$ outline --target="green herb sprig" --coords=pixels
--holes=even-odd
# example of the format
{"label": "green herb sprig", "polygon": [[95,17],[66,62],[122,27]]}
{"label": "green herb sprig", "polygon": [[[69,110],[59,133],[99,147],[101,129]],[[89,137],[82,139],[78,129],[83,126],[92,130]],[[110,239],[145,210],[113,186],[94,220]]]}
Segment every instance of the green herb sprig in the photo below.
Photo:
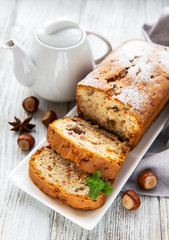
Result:
{"label": "green herb sprig", "polygon": [[89,192],[89,196],[94,200],[97,199],[98,196],[100,191],[101,191],[105,194],[111,194],[113,191],[113,189],[111,185],[106,182],[104,182],[104,181],[100,179],[100,173],[99,171],[95,171],[93,174],[93,176],[89,177],[86,179],[86,183],[90,188]]}

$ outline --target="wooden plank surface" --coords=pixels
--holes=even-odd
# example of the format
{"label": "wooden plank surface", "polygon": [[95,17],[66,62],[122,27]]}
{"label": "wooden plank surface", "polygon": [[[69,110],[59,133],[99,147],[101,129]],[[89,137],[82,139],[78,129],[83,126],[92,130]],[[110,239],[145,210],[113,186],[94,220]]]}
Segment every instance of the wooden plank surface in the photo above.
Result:
{"label": "wooden plank surface", "polygon": [[[20,85],[16,80],[13,74],[12,65],[12,57],[11,53],[0,48],[0,98],[1,96],[0,109],[1,114],[0,123],[0,131],[1,135],[0,142],[1,149],[0,160],[0,239],[5,240],[11,239],[18,240],[22,239],[27,240],[45,239],[60,240],[75,240],[73,239],[90,240],[96,239],[119,240],[139,239],[150,240],[169,239],[169,198],[146,197],[142,196],[141,199],[142,205],[138,210],[133,212],[125,210],[121,204],[121,193],[116,199],[110,208],[94,230],[90,231],[85,230],[58,214],[23,192],[8,182],[7,176],[12,169],[16,167],[26,154],[18,148],[16,143],[17,137],[17,133],[10,132],[8,122],[13,120],[14,115],[22,119],[26,118],[29,115],[22,109],[21,104],[24,98],[33,94],[30,90]],[[44,21],[48,19],[63,16],[67,17],[77,22],[86,28],[89,28],[102,33],[109,39],[112,44],[113,48],[130,38],[142,38],[141,27],[143,23],[157,18],[160,13],[161,9],[169,4],[168,0],[99,0],[53,0],[49,1],[41,0],[18,1],[10,0],[0,0],[0,45],[6,40],[11,38],[28,51],[30,49],[35,29]],[[46,135],[46,129],[41,123],[41,117],[43,112],[49,109],[55,110],[59,117],[63,117],[72,107],[75,103],[51,103],[41,99],[39,109],[33,116],[32,122],[36,124],[36,129],[32,134],[36,140],[36,144]],[[94,53],[96,58],[104,52],[104,45],[95,38],[91,38],[91,43]]]}

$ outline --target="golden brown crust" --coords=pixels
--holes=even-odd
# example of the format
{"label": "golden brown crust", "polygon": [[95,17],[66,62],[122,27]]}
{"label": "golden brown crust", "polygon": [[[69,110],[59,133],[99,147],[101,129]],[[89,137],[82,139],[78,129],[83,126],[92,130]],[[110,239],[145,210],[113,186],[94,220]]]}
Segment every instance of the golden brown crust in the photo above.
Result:
{"label": "golden brown crust", "polygon": [[169,51],[156,45],[140,40],[131,40],[124,43],[119,47],[114,50],[106,57],[104,61],[97,66],[85,79],[78,83],[77,90],[77,107],[79,115],[87,120],[87,116],[84,116],[80,108],[80,99],[79,90],[83,88],[90,88],[96,91],[102,91],[107,99],[115,101],[121,101],[121,104],[128,106],[138,122],[139,129],[131,137],[130,145],[133,147],[138,143],[144,133],[149,127],[163,108],[169,99],[169,64],[167,59],[169,58]]}
{"label": "golden brown crust", "polygon": [[[29,162],[29,175],[31,179],[38,188],[43,192],[53,198],[58,198],[64,203],[74,208],[80,209],[83,210],[88,210],[100,208],[105,202],[107,197],[106,194],[100,193],[97,199],[96,200],[92,200],[89,196],[84,196],[84,197],[79,195],[71,194],[65,191],[61,186],[52,184],[52,183],[46,180],[36,168],[36,166],[34,163],[34,159],[47,147],[42,147],[33,154]],[[48,148],[52,148],[49,145]]]}
{"label": "golden brown crust", "polygon": [[158,108],[158,112],[157,109],[148,120],[145,124],[144,127],[140,128],[140,132],[139,130],[137,137],[134,140],[132,144],[133,146],[133,147],[137,145],[137,144],[141,139],[146,131],[148,130],[151,125],[155,120],[158,116],[167,103],[168,101],[168,97],[162,102],[161,103]]}
{"label": "golden brown crust", "polygon": [[[56,152],[60,154],[63,158],[66,158],[76,162],[81,169],[90,173],[92,173],[96,171],[100,171],[101,177],[109,179],[113,179],[117,176],[120,171],[124,161],[128,153],[127,151],[126,154],[122,154],[119,162],[114,162],[110,159],[105,157],[103,157],[99,154],[90,151],[84,147],[80,146],[74,142],[70,139],[66,138],[66,136],[61,133],[56,127],[55,129],[55,122],[53,122],[53,123],[49,125],[46,138],[48,142]],[[72,118],[70,117],[65,117],[68,118]],[[55,121],[59,121],[61,120],[57,120]]]}

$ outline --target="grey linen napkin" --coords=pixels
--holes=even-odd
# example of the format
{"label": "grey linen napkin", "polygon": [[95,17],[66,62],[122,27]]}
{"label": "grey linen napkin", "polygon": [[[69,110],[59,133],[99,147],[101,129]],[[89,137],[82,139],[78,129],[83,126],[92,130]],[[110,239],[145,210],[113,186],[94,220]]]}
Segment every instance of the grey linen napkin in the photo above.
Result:
{"label": "grey linen napkin", "polygon": [[[140,194],[154,196],[162,196],[169,197],[169,120],[159,135],[137,167],[121,191],[125,191],[130,189],[135,191]],[[145,170],[151,170],[156,174],[158,178],[158,182],[157,186],[153,189],[149,190],[145,190],[140,187],[137,181],[137,178],[140,173]]]}
{"label": "grey linen napkin", "polygon": [[158,20],[152,24],[144,24],[142,30],[145,38],[149,41],[151,41],[157,44],[159,44],[165,46],[169,46],[169,7],[167,7],[163,9],[161,14]]}

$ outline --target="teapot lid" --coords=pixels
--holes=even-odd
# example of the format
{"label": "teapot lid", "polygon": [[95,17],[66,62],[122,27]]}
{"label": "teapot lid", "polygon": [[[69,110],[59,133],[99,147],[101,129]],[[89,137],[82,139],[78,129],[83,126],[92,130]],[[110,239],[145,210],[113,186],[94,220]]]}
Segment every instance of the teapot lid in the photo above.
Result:
{"label": "teapot lid", "polygon": [[74,22],[64,18],[57,18],[57,19],[44,23],[41,27],[37,32],[37,36],[40,41],[49,46],[57,48],[65,48],[73,46],[79,43],[81,40],[83,36],[83,33],[81,28]]}

